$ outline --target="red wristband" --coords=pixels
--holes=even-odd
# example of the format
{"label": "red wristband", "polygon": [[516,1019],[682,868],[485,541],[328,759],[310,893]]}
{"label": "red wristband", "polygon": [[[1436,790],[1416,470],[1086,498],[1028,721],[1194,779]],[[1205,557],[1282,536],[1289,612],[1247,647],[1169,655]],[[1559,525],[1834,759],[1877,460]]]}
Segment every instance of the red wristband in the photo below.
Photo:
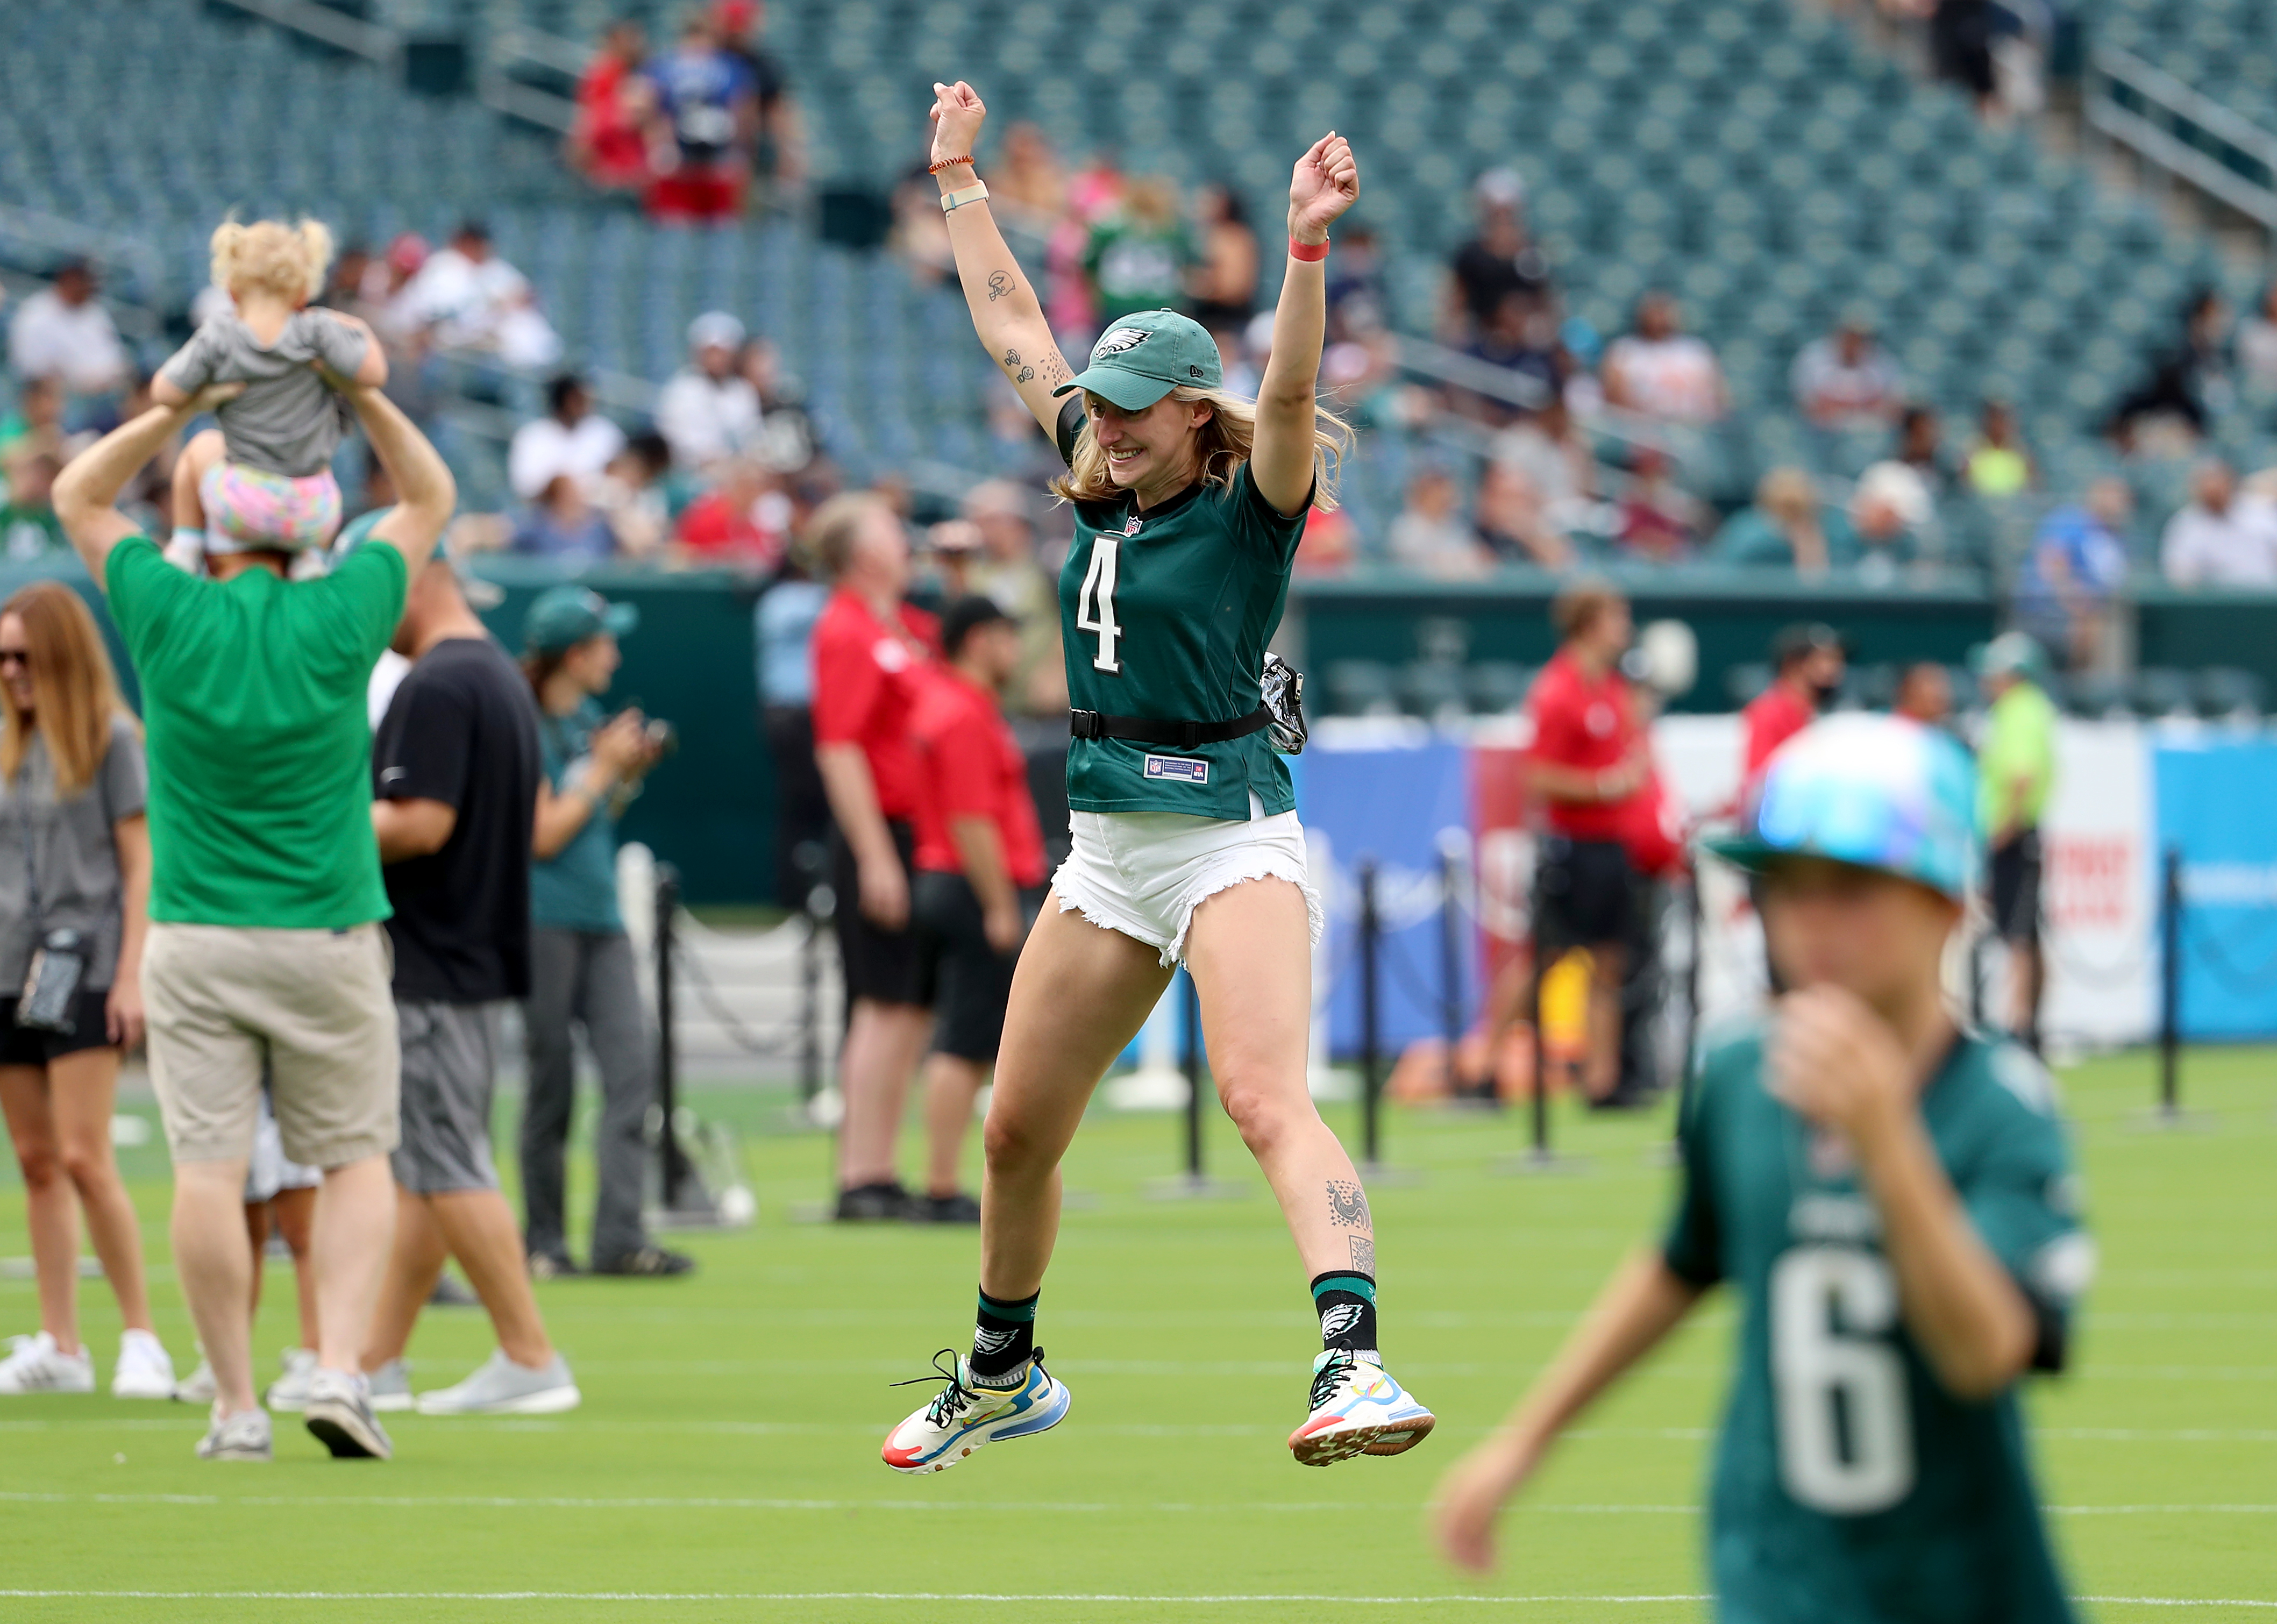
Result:
{"label": "red wristband", "polygon": [[1323,261],[1329,256],[1329,244],[1326,240],[1316,245],[1303,244],[1291,238],[1289,242],[1288,250],[1290,256],[1301,262],[1314,263]]}

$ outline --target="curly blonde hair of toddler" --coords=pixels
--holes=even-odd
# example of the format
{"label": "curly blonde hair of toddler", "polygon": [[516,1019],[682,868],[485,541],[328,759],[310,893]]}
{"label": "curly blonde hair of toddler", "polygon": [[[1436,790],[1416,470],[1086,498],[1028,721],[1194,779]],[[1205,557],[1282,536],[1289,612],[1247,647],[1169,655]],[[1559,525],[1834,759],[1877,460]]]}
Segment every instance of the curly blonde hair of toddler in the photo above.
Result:
{"label": "curly blonde hair of toddler", "polygon": [[211,280],[236,298],[246,291],[261,290],[298,306],[322,293],[334,246],[331,230],[319,221],[304,218],[295,225],[269,219],[246,224],[232,220],[218,226],[210,240]]}

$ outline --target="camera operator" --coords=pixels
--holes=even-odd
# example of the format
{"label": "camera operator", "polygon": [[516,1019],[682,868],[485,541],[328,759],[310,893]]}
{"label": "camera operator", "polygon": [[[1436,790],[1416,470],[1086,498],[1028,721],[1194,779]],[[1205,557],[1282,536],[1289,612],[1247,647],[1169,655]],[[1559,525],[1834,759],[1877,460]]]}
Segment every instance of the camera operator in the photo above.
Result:
{"label": "camera operator", "polygon": [[604,1108],[595,1138],[598,1192],[589,1262],[594,1274],[671,1277],[693,1269],[691,1258],[655,1246],[642,1228],[645,1120],[653,1094],[650,1035],[637,982],[636,958],[620,912],[615,874],[616,821],[624,804],[669,745],[670,729],[631,708],[610,717],[598,702],[621,664],[618,638],[636,628],[637,610],[566,584],[540,595],[525,619],[523,668],[539,704],[542,760],[532,875],[531,992],[525,1006],[529,1081],[521,1143],[529,1267],[537,1278],[581,1272],[568,1252],[564,1217],[565,1151],[575,1100],[572,1022],[582,1024],[600,1076]]}

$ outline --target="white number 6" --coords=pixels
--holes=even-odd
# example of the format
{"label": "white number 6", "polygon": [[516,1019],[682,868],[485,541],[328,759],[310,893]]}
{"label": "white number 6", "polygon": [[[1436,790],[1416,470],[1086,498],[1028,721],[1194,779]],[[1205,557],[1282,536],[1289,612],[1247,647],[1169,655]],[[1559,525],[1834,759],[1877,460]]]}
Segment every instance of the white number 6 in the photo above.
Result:
{"label": "white number 6", "polygon": [[1914,1484],[1915,1466],[1906,1374],[1900,1353],[1885,1337],[1897,1323],[1899,1298],[1887,1264],[1871,1254],[1847,1248],[1807,1246],[1783,1254],[1771,1275],[1771,1364],[1778,1408],[1778,1457],[1783,1483],[1794,1500],[1834,1515],[1882,1511],[1903,1498]]}

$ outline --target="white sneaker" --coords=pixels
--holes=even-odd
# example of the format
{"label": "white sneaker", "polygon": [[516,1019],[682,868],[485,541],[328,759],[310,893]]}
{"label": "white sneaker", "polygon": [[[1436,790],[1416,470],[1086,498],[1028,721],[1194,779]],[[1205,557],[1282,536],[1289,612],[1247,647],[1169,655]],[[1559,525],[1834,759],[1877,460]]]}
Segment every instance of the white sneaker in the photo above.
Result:
{"label": "white sneaker", "polygon": [[225,1417],[219,1414],[217,1405],[209,1421],[209,1432],[196,1447],[196,1455],[202,1460],[267,1462],[273,1459],[273,1440],[270,1417],[265,1410],[257,1408]]}
{"label": "white sneaker", "polygon": [[460,1384],[420,1394],[415,1402],[418,1414],[428,1415],[476,1414],[540,1414],[559,1413],[575,1408],[583,1399],[565,1360],[557,1353],[549,1366],[535,1370],[514,1362],[500,1349]]}
{"label": "white sneaker", "polygon": [[114,1399],[167,1400],[173,1396],[176,1385],[172,1361],[156,1337],[148,1331],[128,1330],[123,1333],[118,1358],[115,1367],[110,1391]]}
{"label": "white sneaker", "polygon": [[1421,1442],[1436,1426],[1436,1417],[1383,1369],[1376,1353],[1332,1349],[1315,1357],[1308,1420],[1290,1437],[1289,1446],[1298,1464],[1322,1467],[1360,1454],[1388,1455],[1401,1453]]}
{"label": "white sneaker", "polygon": [[387,1361],[367,1376],[370,1408],[377,1413],[407,1412],[414,1410],[415,1401],[410,1384],[408,1362],[400,1358]]}
{"label": "white sneaker", "polygon": [[0,1361],[0,1396],[18,1396],[38,1392],[92,1393],[96,1390],[92,1358],[84,1346],[74,1354],[62,1354],[51,1335],[44,1330],[31,1336],[9,1338],[10,1354]]}
{"label": "white sneaker", "polygon": [[176,1401],[193,1404],[211,1405],[217,1396],[217,1383],[209,1362],[202,1357],[198,1366],[190,1375],[177,1384],[172,1395]]}
{"label": "white sneaker", "polygon": [[283,1375],[269,1386],[263,1401],[269,1411],[288,1413],[303,1411],[307,1405],[310,1382],[318,1366],[318,1354],[315,1350],[296,1347],[284,1350],[280,1356]]}

